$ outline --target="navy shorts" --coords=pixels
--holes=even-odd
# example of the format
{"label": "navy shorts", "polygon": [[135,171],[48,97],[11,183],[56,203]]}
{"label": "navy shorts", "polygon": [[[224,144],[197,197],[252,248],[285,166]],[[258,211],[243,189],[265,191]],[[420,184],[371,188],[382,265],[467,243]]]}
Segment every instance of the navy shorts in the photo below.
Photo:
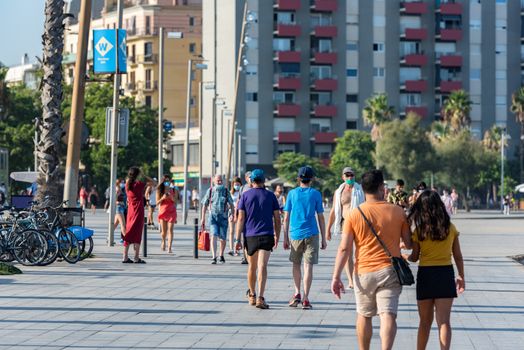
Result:
{"label": "navy shorts", "polygon": [[221,215],[210,214],[209,217],[209,223],[210,233],[215,236],[219,238],[221,240],[227,240],[228,220],[227,216]]}

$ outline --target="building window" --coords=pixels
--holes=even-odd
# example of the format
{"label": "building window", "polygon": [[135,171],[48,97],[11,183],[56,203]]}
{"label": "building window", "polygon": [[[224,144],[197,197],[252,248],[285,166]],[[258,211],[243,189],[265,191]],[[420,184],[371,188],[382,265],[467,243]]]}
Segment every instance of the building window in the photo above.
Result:
{"label": "building window", "polygon": [[384,52],[385,44],[383,43],[374,43],[373,46],[373,51],[378,52]]}
{"label": "building window", "polygon": [[278,144],[277,147],[277,154],[281,154],[287,152],[297,152],[297,145],[295,144]]}
{"label": "building window", "polygon": [[310,67],[310,76],[313,80],[320,79],[324,79],[331,78],[332,76],[331,71],[332,73],[331,66],[327,66],[321,65],[323,66],[317,66],[313,65],[311,66]]}
{"label": "building window", "polygon": [[146,35],[150,35],[151,33],[150,27],[151,25],[151,18],[150,16],[146,16],[145,33]]}
{"label": "building window", "polygon": [[499,80],[506,80],[507,78],[507,71],[505,70],[496,70],[496,79]]}
{"label": "building window", "polygon": [[295,47],[295,41],[294,39],[274,38],[273,41],[273,50],[276,51],[294,51]]}
{"label": "building window", "polygon": [[195,22],[195,18],[192,16],[190,16],[189,19],[189,26],[194,26]]}
{"label": "building window", "polygon": [[497,95],[496,98],[496,105],[505,105],[506,103],[506,96],[504,95]]}
{"label": "building window", "polygon": [[357,51],[358,49],[358,43],[356,42],[348,42],[346,45],[346,49],[349,51]]}
{"label": "building window", "polygon": [[323,105],[332,105],[332,94],[329,92],[320,92],[316,93],[312,93],[310,96],[310,103],[311,101],[312,106]]}
{"label": "building window", "polygon": [[273,93],[273,99],[274,103],[279,104],[290,104],[294,103],[295,99],[295,95],[293,92],[275,91]]}
{"label": "building window", "polygon": [[189,146],[189,158],[188,160],[189,166],[198,166],[199,162],[199,147],[198,143],[190,143]]}
{"label": "building window", "polygon": [[351,130],[356,130],[357,128],[357,121],[347,121],[346,124],[346,129]]}
{"label": "building window", "polygon": [[254,93],[247,92],[246,95],[246,101],[248,101],[257,102],[258,100],[258,95],[255,91]]}
{"label": "building window", "polygon": [[374,67],[373,70],[373,76],[376,77],[384,77],[385,75],[385,68],[381,67]]}
{"label": "building window", "polygon": [[386,21],[385,16],[373,16],[373,26],[376,27],[385,27],[385,23]]}
{"label": "building window", "polygon": [[333,149],[333,145],[329,144],[315,144],[314,147],[313,157],[315,157],[321,159],[330,159]]}
{"label": "building window", "polygon": [[189,46],[189,52],[191,53],[195,53],[196,49],[196,44],[194,43],[190,43]]}
{"label": "building window", "polygon": [[312,118],[310,119],[311,131],[313,134],[319,132],[330,132],[331,130],[331,119],[329,118]]}
{"label": "building window", "polygon": [[358,101],[358,95],[356,94],[347,94],[346,97],[346,102],[349,103],[357,103]]}
{"label": "building window", "polygon": [[275,12],[274,15],[274,21],[278,24],[295,24],[295,14],[292,12]]}
{"label": "building window", "polygon": [[358,69],[353,69],[353,68],[351,69],[347,69],[347,77],[357,77],[358,75]]}
{"label": "building window", "polygon": [[153,107],[152,106],[152,96],[145,96],[145,106],[149,108]]}
{"label": "building window", "polygon": [[172,161],[174,166],[183,166],[184,164],[184,145],[182,144],[176,144],[172,146]]}
{"label": "building window", "polygon": [[148,42],[144,43],[144,53],[145,61],[149,62],[153,60],[153,43],[151,42]]}

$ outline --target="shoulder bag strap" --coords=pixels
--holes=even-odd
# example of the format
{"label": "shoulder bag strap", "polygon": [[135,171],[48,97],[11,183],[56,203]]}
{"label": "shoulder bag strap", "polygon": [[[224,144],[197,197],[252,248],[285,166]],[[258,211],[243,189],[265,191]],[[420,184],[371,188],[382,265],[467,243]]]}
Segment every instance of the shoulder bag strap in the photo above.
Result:
{"label": "shoulder bag strap", "polygon": [[379,237],[371,223],[365,215],[359,206],[357,208],[364,219],[366,223],[371,230],[374,235],[384,250],[386,252],[387,256],[391,258],[392,256],[388,249],[381,239]]}

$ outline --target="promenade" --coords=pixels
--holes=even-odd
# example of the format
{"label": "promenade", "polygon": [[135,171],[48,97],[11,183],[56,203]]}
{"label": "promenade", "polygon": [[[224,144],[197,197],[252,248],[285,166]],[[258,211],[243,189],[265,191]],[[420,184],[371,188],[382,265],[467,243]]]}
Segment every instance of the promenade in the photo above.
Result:
{"label": "promenade", "polygon": [[[94,258],[72,265],[62,262],[46,267],[22,267],[24,275],[0,277],[0,349],[251,349],[357,349],[355,322],[356,318],[354,296],[350,291],[339,302],[330,292],[331,276],[338,240],[330,242],[327,250],[321,253],[320,263],[315,269],[311,296],[312,310],[292,309],[287,306],[292,290],[291,266],[281,244],[271,257],[266,297],[271,309],[259,310],[247,304],[244,296],[246,289],[245,265],[240,265],[240,258],[227,256],[225,265],[210,265],[209,253],[202,253],[199,260],[192,259],[192,227],[177,225],[175,231],[174,255],[160,254],[158,230],[149,232],[147,265],[121,264],[121,246],[109,247],[105,246],[107,214],[100,209],[95,216],[88,213],[86,225],[96,231]],[[524,267],[507,256],[524,254],[524,215],[505,217],[495,212],[476,212],[452,218],[459,230],[466,271],[466,292],[457,299],[453,307],[452,318],[453,334],[452,349],[524,349]],[[404,288],[400,301],[395,349],[415,349],[418,323],[415,290],[414,286]],[[380,349],[377,317],[371,349]],[[431,335],[428,349],[439,349],[435,327]],[[193,213],[187,222],[193,222]]]}

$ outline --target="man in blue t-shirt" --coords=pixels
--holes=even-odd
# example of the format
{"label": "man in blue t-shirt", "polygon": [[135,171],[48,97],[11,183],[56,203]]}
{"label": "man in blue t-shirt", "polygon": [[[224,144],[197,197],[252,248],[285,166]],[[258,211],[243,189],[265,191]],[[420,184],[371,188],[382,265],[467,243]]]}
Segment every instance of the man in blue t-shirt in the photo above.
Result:
{"label": "man in blue t-shirt", "polygon": [[[325,233],[325,222],[323,214],[322,197],[319,191],[310,187],[314,176],[313,170],[310,166],[306,166],[299,169],[298,176],[300,187],[294,189],[289,192],[284,209],[285,214],[284,223],[284,249],[291,249],[289,260],[293,263],[293,276],[295,292],[288,305],[296,308],[300,302],[303,309],[311,309],[312,307],[308,297],[312,282],[313,272],[313,265],[318,263],[319,245],[321,249],[326,249],[327,245]],[[302,299],[300,294],[301,288],[302,273],[301,268],[302,260],[304,260],[304,294]],[[320,231],[321,245],[319,237],[319,226]]]}
{"label": "man in blue t-shirt", "polygon": [[[262,169],[256,169],[251,172],[250,177],[252,185],[251,189],[243,193],[238,203],[238,217],[235,243],[240,250],[240,239],[243,232],[245,232],[244,243],[244,248],[247,253],[248,267],[248,284],[249,288],[246,294],[250,305],[254,305],[258,308],[263,309],[268,309],[269,305],[265,302],[264,293],[267,277],[267,265],[272,250],[278,246],[281,225],[280,216],[279,205],[275,195],[271,192],[266,190],[264,184],[265,177]],[[257,275],[258,273],[258,299],[255,291]]]}

